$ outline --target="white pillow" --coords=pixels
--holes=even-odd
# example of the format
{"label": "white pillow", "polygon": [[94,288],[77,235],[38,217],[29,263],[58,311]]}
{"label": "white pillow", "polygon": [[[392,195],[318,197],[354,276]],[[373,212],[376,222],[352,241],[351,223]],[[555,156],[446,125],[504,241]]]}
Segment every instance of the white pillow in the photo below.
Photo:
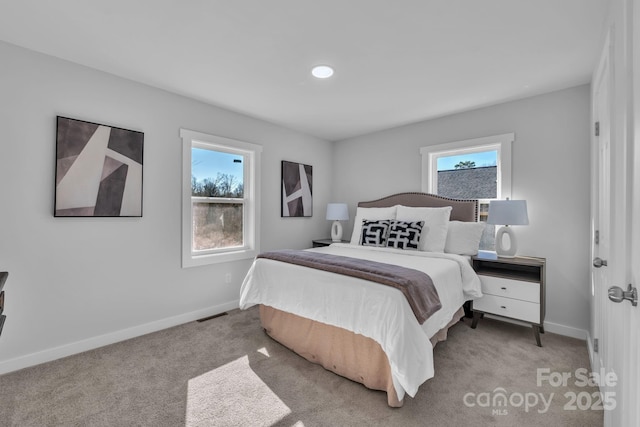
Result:
{"label": "white pillow", "polygon": [[478,252],[481,239],[486,224],[483,222],[471,222],[451,221],[449,224],[445,248],[445,252],[462,255],[476,255]]}
{"label": "white pillow", "polygon": [[418,249],[422,251],[437,252],[444,252],[446,241],[450,215],[452,208],[451,206],[437,208],[421,207],[410,207],[398,205],[397,210],[396,219],[402,221],[424,221],[424,225]]}
{"label": "white pillow", "polygon": [[351,244],[358,245],[360,242],[362,223],[363,220],[376,220],[395,219],[396,215],[396,206],[383,208],[369,208],[357,207],[356,215],[355,217],[352,234],[350,242]]}

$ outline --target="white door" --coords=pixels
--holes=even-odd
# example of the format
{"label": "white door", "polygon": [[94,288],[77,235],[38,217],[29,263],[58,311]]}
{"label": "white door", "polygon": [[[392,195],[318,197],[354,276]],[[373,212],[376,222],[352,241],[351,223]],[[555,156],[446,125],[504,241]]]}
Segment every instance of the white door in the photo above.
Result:
{"label": "white door", "polygon": [[[628,283],[638,284],[640,278],[640,188],[640,97],[638,72],[626,76],[618,74],[612,79],[612,64],[620,64],[612,58],[620,50],[614,50],[610,38],[605,47],[593,83],[593,114],[595,121],[599,123],[599,136],[594,137],[593,151],[594,159],[594,173],[592,215],[594,232],[592,250],[594,266],[592,270],[593,319],[592,332],[599,343],[598,350],[592,353],[593,367],[598,375],[605,408],[605,426],[640,426],[638,406],[640,375],[638,370],[639,358],[640,309],[627,300],[616,302],[610,301],[608,293],[610,288],[617,286],[626,292]],[[634,112],[621,94],[621,88],[628,88],[633,78],[634,82],[633,104],[637,106]],[[634,46],[635,69],[640,71],[638,45]],[[638,11],[635,11],[636,31],[640,30]],[[626,118],[634,120],[634,126],[626,128]],[[627,156],[633,152],[633,163],[629,165]]]}
{"label": "white door", "polygon": [[[592,351],[593,368],[595,372],[613,372],[615,349],[622,339],[614,324],[615,309],[608,301],[607,291],[610,280],[610,268],[617,267],[610,258],[611,252],[611,215],[612,211],[611,196],[611,110],[612,88],[611,45],[607,39],[593,83],[593,113],[594,125],[593,160],[594,189],[592,209],[593,213],[592,257],[593,261],[592,276],[592,329],[594,341]],[[611,399],[617,402],[618,391],[617,382],[609,381],[600,385],[608,408],[612,408]],[[621,425],[615,421],[615,411],[606,411],[605,416],[605,425]]]}

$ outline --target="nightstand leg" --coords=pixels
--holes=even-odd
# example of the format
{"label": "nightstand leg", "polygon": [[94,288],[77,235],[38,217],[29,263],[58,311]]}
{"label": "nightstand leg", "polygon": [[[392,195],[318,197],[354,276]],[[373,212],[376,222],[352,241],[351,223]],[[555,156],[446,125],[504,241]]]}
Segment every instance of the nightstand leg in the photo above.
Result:
{"label": "nightstand leg", "polygon": [[541,327],[536,325],[532,325],[537,344],[537,346],[542,347],[541,342],[540,335]]}
{"label": "nightstand leg", "polygon": [[473,318],[471,328],[474,329],[477,327],[477,324],[482,314],[478,312],[473,312]]}
{"label": "nightstand leg", "polygon": [[541,326],[539,327],[540,333],[544,334],[545,333],[544,328],[545,327]]}

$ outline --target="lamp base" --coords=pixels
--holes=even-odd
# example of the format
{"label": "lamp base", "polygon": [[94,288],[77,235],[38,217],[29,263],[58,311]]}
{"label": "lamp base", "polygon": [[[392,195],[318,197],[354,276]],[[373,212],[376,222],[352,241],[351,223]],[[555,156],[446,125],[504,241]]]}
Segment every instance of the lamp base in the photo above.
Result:
{"label": "lamp base", "polygon": [[[497,252],[498,257],[509,258],[513,258],[516,256],[517,248],[517,243],[516,239],[515,234],[512,229],[507,226],[502,226],[504,227],[499,228],[496,235],[495,240],[496,254]],[[506,234],[508,238],[508,246],[505,246],[504,238]]]}
{"label": "lamp base", "polygon": [[332,224],[331,231],[331,237],[333,242],[341,242],[342,238],[343,230],[341,223],[337,220],[335,220]]}

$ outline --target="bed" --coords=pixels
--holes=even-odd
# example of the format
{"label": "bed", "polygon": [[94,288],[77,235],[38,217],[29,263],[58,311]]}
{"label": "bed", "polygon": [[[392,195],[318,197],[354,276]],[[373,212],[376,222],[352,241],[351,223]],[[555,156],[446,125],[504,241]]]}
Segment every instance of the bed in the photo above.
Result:
{"label": "bed", "polygon": [[[433,376],[433,345],[446,339],[447,330],[464,315],[463,302],[481,297],[480,282],[470,265],[469,256],[477,250],[483,225],[477,222],[477,200],[456,200],[424,193],[399,193],[373,201],[359,202],[350,243],[335,243],[329,246],[301,251],[308,257],[334,257],[408,269],[426,273],[437,291],[438,306],[432,309],[425,320],[418,315],[414,306],[399,289],[372,282],[357,275],[351,276],[259,256],[252,265],[241,287],[240,309],[259,305],[262,326],[268,335],[306,359],[342,376],[363,384],[370,389],[386,391],[388,406],[401,408],[405,394],[414,397],[420,385]],[[400,235],[389,228],[380,231],[390,220],[393,227],[401,223],[415,233],[408,238],[389,240]]]}

